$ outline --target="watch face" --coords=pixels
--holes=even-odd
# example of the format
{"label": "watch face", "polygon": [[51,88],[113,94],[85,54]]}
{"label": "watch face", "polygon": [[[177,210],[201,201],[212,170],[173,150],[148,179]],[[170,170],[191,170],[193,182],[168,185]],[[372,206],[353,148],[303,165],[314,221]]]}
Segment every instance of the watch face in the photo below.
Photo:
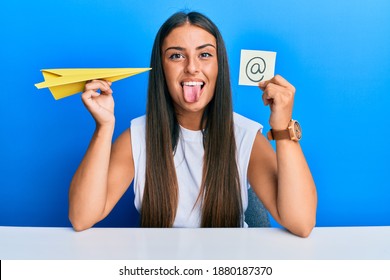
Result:
{"label": "watch face", "polygon": [[298,122],[294,122],[294,130],[295,136],[296,136],[298,140],[300,140],[302,136],[302,132],[300,124]]}

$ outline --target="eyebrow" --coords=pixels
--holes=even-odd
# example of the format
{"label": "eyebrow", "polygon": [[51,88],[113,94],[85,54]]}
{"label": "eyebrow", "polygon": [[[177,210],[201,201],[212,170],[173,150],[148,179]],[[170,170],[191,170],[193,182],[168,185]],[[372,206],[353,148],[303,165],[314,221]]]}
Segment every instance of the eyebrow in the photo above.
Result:
{"label": "eyebrow", "polygon": [[[173,46],[168,48],[163,52],[167,52],[169,50],[174,49],[172,50],[184,51],[185,49],[185,48],[178,46]],[[216,47],[212,44],[209,43],[196,47],[196,50],[199,50],[210,46],[211,47],[215,48],[216,50]]]}

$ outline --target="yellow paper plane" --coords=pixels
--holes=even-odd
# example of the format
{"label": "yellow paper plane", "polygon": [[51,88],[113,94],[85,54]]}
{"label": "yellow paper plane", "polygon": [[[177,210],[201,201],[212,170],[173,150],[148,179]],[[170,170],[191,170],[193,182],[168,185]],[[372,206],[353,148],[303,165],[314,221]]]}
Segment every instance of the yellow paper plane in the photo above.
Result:
{"label": "yellow paper plane", "polygon": [[53,96],[57,100],[75,94],[84,90],[85,83],[90,80],[98,79],[102,79],[113,82],[119,80],[144,72],[151,70],[151,68],[81,68],[77,69],[47,69],[41,70],[45,81],[34,85],[39,89],[44,88],[49,88]]}

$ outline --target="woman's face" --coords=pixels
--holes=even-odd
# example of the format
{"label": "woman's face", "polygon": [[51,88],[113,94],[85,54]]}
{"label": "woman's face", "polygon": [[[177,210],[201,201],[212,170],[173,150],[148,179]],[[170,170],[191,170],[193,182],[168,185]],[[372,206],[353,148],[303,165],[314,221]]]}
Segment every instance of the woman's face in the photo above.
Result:
{"label": "woman's face", "polygon": [[217,48],[215,37],[203,29],[199,27],[187,23],[171,31],[171,32],[165,39],[162,46],[162,60],[164,72],[169,92],[174,102],[176,112],[179,116],[188,113],[202,113],[209,102],[213,98],[218,71]]}

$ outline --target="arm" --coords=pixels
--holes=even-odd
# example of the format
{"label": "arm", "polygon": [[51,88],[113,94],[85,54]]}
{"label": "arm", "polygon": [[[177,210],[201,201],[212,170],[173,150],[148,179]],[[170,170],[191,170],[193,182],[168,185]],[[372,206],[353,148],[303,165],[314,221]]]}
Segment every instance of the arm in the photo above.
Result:
{"label": "arm", "polygon": [[[310,233],[315,224],[316,217],[317,197],[315,185],[309,168],[299,143],[289,140],[280,140],[276,141],[276,155],[267,139],[258,132],[253,146],[248,169],[248,178],[250,183],[254,190],[276,221],[293,233],[306,238]],[[270,123],[271,127],[277,130],[285,129],[291,119],[293,100],[295,89],[285,80],[279,76],[275,76],[274,78],[260,85],[261,89],[264,91],[263,96],[264,104],[271,106],[271,112]]]}
{"label": "arm", "polygon": [[[111,144],[115,120],[113,111],[114,105],[110,83],[103,81],[92,81],[86,85],[85,91],[82,95],[83,102],[94,118],[96,123],[96,128],[86,153],[72,180],[69,193],[69,218],[75,230],[80,231],[90,227],[107,216],[131,183],[134,175],[134,167],[132,157],[130,131],[128,130],[121,134],[112,146]],[[99,88],[101,90],[101,94],[96,93]]]}

